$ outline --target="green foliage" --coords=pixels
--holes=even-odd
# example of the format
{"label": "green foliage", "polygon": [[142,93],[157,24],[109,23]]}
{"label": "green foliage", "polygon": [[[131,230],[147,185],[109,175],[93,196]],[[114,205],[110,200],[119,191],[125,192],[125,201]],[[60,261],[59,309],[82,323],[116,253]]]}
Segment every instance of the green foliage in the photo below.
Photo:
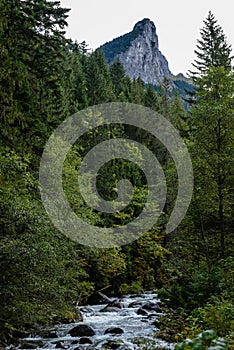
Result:
{"label": "green foliage", "polygon": [[211,330],[206,330],[196,336],[192,339],[187,339],[182,342],[182,343],[175,346],[175,350],[196,350],[223,350],[227,349],[227,345],[224,339],[222,338],[218,338],[215,332]]}
{"label": "green foliage", "polygon": [[184,310],[185,309],[179,308],[175,310],[169,309],[166,305],[166,308],[164,305],[163,310],[163,314],[159,316],[158,320],[155,321],[154,324],[158,329],[156,333],[156,336],[170,343],[176,343],[184,340],[188,333],[189,328],[187,325],[186,318],[187,320],[187,315]]}
{"label": "green foliage", "polygon": [[125,295],[133,293],[138,293],[143,291],[143,289],[142,285],[140,281],[134,281],[129,284],[125,283],[123,283],[119,286],[119,290],[118,290],[121,295]]}
{"label": "green foliage", "polygon": [[104,287],[110,283],[113,285],[114,284],[117,277],[123,274],[126,268],[125,255],[122,253],[121,248],[115,248],[111,249],[100,249],[95,251],[96,255],[95,262],[95,268],[97,275],[102,280],[96,285],[99,287]]}
{"label": "green foliage", "polygon": [[204,329],[214,329],[218,336],[226,336],[230,334],[234,331],[234,307],[233,303],[229,300],[222,296],[216,297],[217,296],[212,296],[207,304],[202,308],[198,308],[193,311],[192,315],[189,319],[190,324],[192,324],[190,331],[196,333]]}
{"label": "green foliage", "polygon": [[147,107],[151,108],[153,110],[158,111],[159,109],[159,103],[157,94],[154,89],[152,85],[149,85],[146,89],[144,96],[144,105]]}
{"label": "green foliage", "polygon": [[87,92],[89,105],[94,105],[100,103],[109,102],[114,100],[114,95],[111,80],[109,68],[106,64],[105,58],[102,51],[96,50],[90,56],[86,66],[85,67],[85,74],[87,82]]}
{"label": "green foliage", "polygon": [[209,270],[205,261],[195,268],[195,266],[191,266],[191,260],[187,266],[185,260],[183,265],[179,262],[180,266],[179,268],[174,265],[169,266],[169,264],[166,265],[166,272],[167,280],[169,285],[164,287],[159,291],[159,295],[164,299],[170,298],[168,302],[173,308],[182,307],[189,312],[195,308],[204,306],[213,295],[219,296],[222,294],[225,298],[231,302],[233,302],[233,282],[232,284],[234,270],[233,267],[233,258],[229,256],[226,260],[222,260],[214,264],[214,266]]}
{"label": "green foliage", "polygon": [[133,79],[133,80],[130,93],[130,102],[137,104],[144,104],[144,96],[145,92],[144,91],[144,82],[139,78],[135,79]]}
{"label": "green foliage", "polygon": [[0,242],[0,264],[1,274],[0,278],[1,294],[0,304],[1,310],[0,326],[8,322],[17,327],[22,327],[36,323],[48,323],[66,317],[65,314],[73,310],[73,302],[86,297],[93,289],[92,283],[87,281],[88,275],[85,270],[85,263],[74,243],[63,236],[58,234],[49,221],[36,192],[37,181],[30,168],[31,160],[29,156],[24,158],[19,156],[8,148],[1,147],[1,159],[2,173],[0,181],[1,202],[0,202],[2,214],[0,220],[2,228]]}
{"label": "green foliage", "polygon": [[[183,272],[183,274],[171,268],[170,273],[169,287],[165,287],[159,291],[159,295],[169,306],[174,308],[174,311],[169,310],[165,311],[165,316],[160,317],[160,330],[159,335],[164,339],[174,341],[181,341],[186,337],[192,338],[201,332],[207,329],[212,329],[221,337],[225,337],[231,350],[233,345],[233,334],[234,326],[233,321],[234,317],[233,300],[233,258],[229,257],[221,261],[214,267],[212,271],[208,271],[203,265],[203,271],[200,267],[192,274],[191,269]],[[169,331],[172,327],[173,331]]]}
{"label": "green foliage", "polygon": [[221,275],[222,291],[223,295],[225,295],[232,301],[234,301],[234,258],[233,256],[229,256],[229,257],[220,261],[220,267],[222,272]]}
{"label": "green foliage", "polygon": [[[3,0],[0,15],[3,20],[2,30],[0,36],[1,57],[0,62],[1,67],[0,80],[1,132],[1,136],[8,145],[12,145],[16,148],[23,143],[37,150],[41,149],[41,145],[50,132],[49,125],[53,124],[55,119],[60,120],[67,115],[68,111],[70,73],[66,68],[67,59],[66,52],[66,41],[63,36],[68,10],[60,8],[57,2],[45,1],[24,1],[16,0],[12,2]],[[48,120],[47,129],[44,125]]]}
{"label": "green foliage", "polygon": [[130,100],[131,86],[132,84],[130,80],[125,74],[124,69],[119,60],[117,60],[111,65],[110,70],[111,79],[116,97],[117,100],[121,102],[126,102]]}
{"label": "green foliage", "polygon": [[[169,253],[166,249],[162,247],[161,242],[164,232],[161,232],[159,227],[155,227],[149,232],[141,237],[136,241],[129,245],[123,248],[123,252],[125,253],[126,257],[126,271],[124,276],[126,281],[128,281],[128,285],[138,289],[149,290],[158,287],[162,286],[163,282],[163,277],[161,273],[161,267],[166,258]],[[122,282],[121,287],[122,289],[125,288],[125,282]]]}

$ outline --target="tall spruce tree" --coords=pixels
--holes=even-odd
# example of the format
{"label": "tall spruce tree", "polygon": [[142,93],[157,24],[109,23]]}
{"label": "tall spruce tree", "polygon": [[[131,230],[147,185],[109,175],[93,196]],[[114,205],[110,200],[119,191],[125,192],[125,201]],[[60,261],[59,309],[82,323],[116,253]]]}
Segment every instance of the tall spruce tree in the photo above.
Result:
{"label": "tall spruce tree", "polygon": [[218,67],[222,66],[224,67],[231,68],[231,63],[233,56],[230,55],[232,50],[231,45],[227,44],[226,37],[221,26],[217,22],[214,15],[210,11],[206,20],[204,20],[204,27],[200,30],[201,38],[197,40],[197,49],[194,51],[197,57],[197,58],[192,65],[196,68],[195,72],[190,71],[191,77],[195,79],[198,75],[205,72],[208,67]]}
{"label": "tall spruce tree", "polygon": [[[233,159],[233,148],[234,126],[233,122],[234,102],[233,98],[234,92],[234,75],[232,70],[222,67],[212,67],[208,69],[206,74],[196,80],[197,92],[197,105],[192,111],[191,119],[193,128],[193,144],[191,150],[193,156],[195,179],[194,197],[196,210],[199,215],[195,220],[200,223],[199,225],[202,235],[209,243],[210,248],[217,257],[218,250],[222,259],[231,247],[230,237],[231,239],[231,225],[233,213],[232,205],[233,201],[232,165]],[[220,238],[220,246],[216,245],[218,234]]]}
{"label": "tall spruce tree", "polygon": [[109,67],[107,66],[103,52],[100,50],[95,50],[90,56],[85,69],[87,84],[87,90],[89,105],[93,105],[101,103],[113,101],[114,99],[114,95],[113,88],[110,75]]}
{"label": "tall spruce tree", "polygon": [[110,69],[110,73],[112,82],[114,87],[114,91],[117,97],[123,90],[124,86],[124,84],[125,72],[123,67],[119,60],[117,60],[111,65]]}
{"label": "tall spruce tree", "polygon": [[131,82],[130,78],[125,75],[125,72],[123,67],[120,61],[116,60],[111,66],[110,69],[110,73],[116,99],[118,101],[125,102],[129,101],[130,97],[131,87]]}
{"label": "tall spruce tree", "polygon": [[151,108],[153,110],[158,111],[159,109],[159,103],[158,96],[152,85],[150,85],[146,88],[144,96],[144,105],[147,107]]}
{"label": "tall spruce tree", "polygon": [[[208,18],[204,21],[205,25],[201,32],[201,38],[198,42],[197,50],[195,52],[198,58],[193,65],[197,70],[193,75],[196,91],[196,97],[195,106],[192,110],[191,118],[192,136],[193,145],[191,150],[193,154],[195,177],[194,199],[195,213],[194,219],[198,230],[206,247],[206,256],[211,255],[208,251],[212,251],[217,257],[217,249],[221,254],[218,256],[224,257],[227,252],[227,235],[229,231],[230,221],[231,201],[230,197],[231,189],[231,183],[230,179],[231,171],[231,158],[233,155],[232,139],[233,141],[233,96],[234,92],[233,77],[233,73],[231,65],[232,58],[231,54],[232,48],[227,42],[223,30],[218,24],[213,14],[209,12]],[[219,246],[216,245],[218,233],[220,237]]]}

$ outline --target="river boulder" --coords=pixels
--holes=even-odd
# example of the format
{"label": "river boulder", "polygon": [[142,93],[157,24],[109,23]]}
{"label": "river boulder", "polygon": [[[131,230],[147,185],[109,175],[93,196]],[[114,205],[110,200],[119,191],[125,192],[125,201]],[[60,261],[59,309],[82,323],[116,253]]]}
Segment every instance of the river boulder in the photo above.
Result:
{"label": "river boulder", "polygon": [[80,338],[80,339],[79,343],[82,344],[93,344],[92,340],[87,337],[84,337]]}
{"label": "river boulder", "polygon": [[84,324],[80,324],[70,330],[68,333],[69,334],[73,337],[84,337],[91,336],[95,335],[95,331],[89,326]]}
{"label": "river boulder", "polygon": [[162,311],[162,310],[158,304],[156,303],[150,302],[145,303],[144,306],[143,304],[141,308],[149,311],[153,311],[157,313],[161,313]]}
{"label": "river boulder", "polygon": [[104,312],[119,312],[120,310],[120,309],[116,307],[110,306],[108,306],[108,305],[99,311]]}
{"label": "river boulder", "polygon": [[55,343],[55,348],[58,349],[67,349],[67,346],[64,346],[66,345],[62,342],[59,341]]}
{"label": "river boulder", "polygon": [[124,332],[124,330],[122,328],[118,327],[111,327],[107,329],[106,329],[104,333],[105,334],[116,334],[114,335],[119,334],[123,334]]}
{"label": "river boulder", "polygon": [[136,302],[131,302],[128,306],[128,308],[140,308],[142,304],[141,302],[135,301]]}
{"label": "river boulder", "polygon": [[140,307],[137,311],[138,316],[139,315],[143,315],[142,316],[148,315],[148,313],[145,309],[141,308]]}
{"label": "river boulder", "polygon": [[122,303],[117,300],[112,300],[114,301],[110,301],[104,308],[99,311],[104,312],[118,312],[121,308],[122,310],[123,306]]}
{"label": "river boulder", "polygon": [[123,307],[123,304],[118,300],[114,300],[108,303],[109,307],[110,306],[116,307],[120,309],[124,308]]}

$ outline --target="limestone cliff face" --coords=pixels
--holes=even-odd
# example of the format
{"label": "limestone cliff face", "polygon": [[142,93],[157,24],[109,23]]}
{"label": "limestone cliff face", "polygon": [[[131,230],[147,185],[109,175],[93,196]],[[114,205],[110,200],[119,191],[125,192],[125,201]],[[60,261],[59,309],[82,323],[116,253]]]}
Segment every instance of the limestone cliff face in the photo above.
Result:
{"label": "limestone cliff face", "polygon": [[117,38],[101,47],[107,59],[110,64],[117,59],[119,59],[123,66],[127,75],[132,79],[140,77],[145,83],[149,83],[157,86],[162,81],[164,77],[172,77],[172,74],[169,69],[167,60],[159,50],[158,39],[154,23],[148,19],[144,19],[136,24],[133,29],[133,31],[118,38]]}

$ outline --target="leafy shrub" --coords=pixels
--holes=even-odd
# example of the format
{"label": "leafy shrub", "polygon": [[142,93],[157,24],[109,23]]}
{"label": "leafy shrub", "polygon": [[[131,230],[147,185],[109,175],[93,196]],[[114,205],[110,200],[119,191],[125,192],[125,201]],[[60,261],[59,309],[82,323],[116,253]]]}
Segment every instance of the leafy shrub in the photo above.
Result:
{"label": "leafy shrub", "polygon": [[218,297],[213,296],[207,304],[206,304],[204,308],[198,308],[194,310],[192,316],[188,319],[192,322],[191,331],[197,332],[203,329],[211,329],[215,330],[218,336],[226,336],[230,334],[234,331],[234,307],[233,303],[228,300],[225,300],[222,296]]}
{"label": "leafy shrub", "polygon": [[175,350],[223,350],[227,349],[227,345],[226,341],[222,338],[219,338],[213,330],[206,330],[197,335],[192,339],[186,338],[182,343],[178,344],[175,346]]}
{"label": "leafy shrub", "polygon": [[134,281],[130,284],[124,283],[120,285],[119,289],[119,293],[123,295],[125,294],[129,294],[133,293],[142,292],[143,288],[142,287],[141,282],[137,281]]}
{"label": "leafy shrub", "polygon": [[206,265],[198,267],[200,268],[196,270],[191,268],[182,274],[178,271],[173,273],[177,275],[171,278],[169,275],[169,287],[166,286],[159,291],[159,296],[163,299],[168,299],[168,303],[172,308],[184,307],[188,312],[198,307],[201,307],[206,304],[209,299],[212,295],[220,295],[223,290],[223,283],[222,279],[223,271],[218,265],[209,270]]}

